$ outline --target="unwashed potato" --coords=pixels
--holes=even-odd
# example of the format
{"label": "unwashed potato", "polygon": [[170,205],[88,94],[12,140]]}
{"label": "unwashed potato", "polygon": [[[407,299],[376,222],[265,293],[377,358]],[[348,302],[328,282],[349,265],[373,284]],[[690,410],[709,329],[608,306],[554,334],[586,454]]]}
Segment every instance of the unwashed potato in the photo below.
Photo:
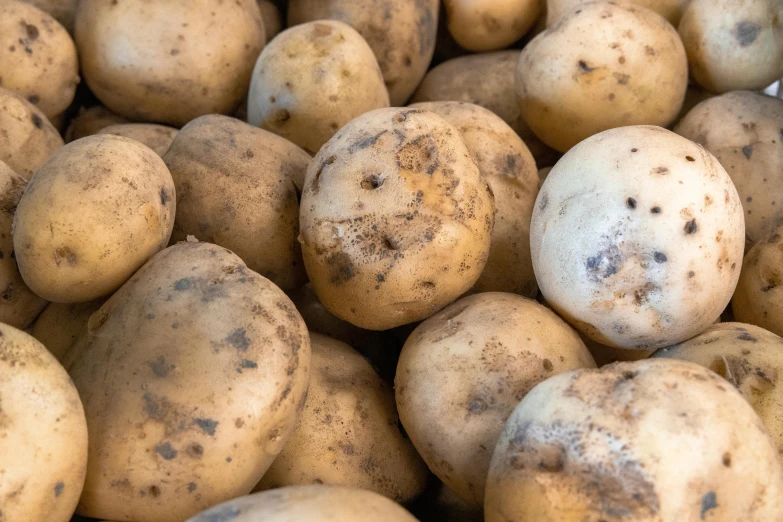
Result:
{"label": "unwashed potato", "polygon": [[535,134],[548,145],[563,152],[592,135],[611,128],[642,124],[666,126],[676,118],[683,103],[688,81],[686,53],[676,31],[663,17],[650,10],[630,4],[600,1],[582,5],[570,11],[554,25],[534,38],[522,51],[517,76],[517,90],[522,115]]}
{"label": "unwashed potato", "polygon": [[69,33],[73,32],[74,19],[76,7],[78,0],[23,0],[27,3],[34,5],[38,8],[48,13],[64,26]]}
{"label": "unwashed potato", "polygon": [[194,120],[182,129],[164,158],[176,184],[177,210],[172,241],[186,240],[188,234],[230,249],[243,259],[250,269],[261,274],[283,289],[295,288],[306,281],[300,246],[297,241],[299,207],[297,199],[310,158],[308,154],[281,137],[226,116],[208,115]]}
{"label": "unwashed potato", "polygon": [[130,121],[114,113],[102,105],[98,105],[85,109],[84,107],[80,108],[79,112],[72,120],[65,133],[65,141],[68,143],[84,137],[96,134],[102,129],[109,126],[130,123]]}
{"label": "unwashed potato", "polygon": [[354,118],[372,110],[389,106],[389,99],[380,69],[372,51],[360,34],[343,22],[325,20],[298,25],[285,31],[267,45],[259,57],[254,68],[248,98],[248,123],[271,131],[295,143],[311,154],[315,154],[341,127]]}
{"label": "unwashed potato", "polygon": [[714,92],[722,93],[734,90],[761,90],[783,76],[783,3],[778,0],[690,0],[684,11],[679,27],[679,33],[686,50],[692,76],[700,85]]}
{"label": "unwashed potato", "polygon": [[78,512],[88,517],[155,522],[182,520],[218,503],[249,493],[280,451],[294,427],[297,413],[304,403],[309,378],[310,344],[306,328],[291,302],[270,281],[246,268],[241,259],[222,247],[206,243],[188,242],[169,247],[151,259],[91,317],[86,332],[65,359],[84,404],[90,439],[87,477]]}
{"label": "unwashed potato", "polygon": [[13,242],[19,270],[26,284],[38,295],[50,301],[62,303],[90,301],[113,292],[155,253],[165,247],[171,234],[175,214],[174,183],[163,161],[150,149],[137,141],[114,135],[101,135],[88,137],[69,144],[57,151],[32,179],[18,205],[14,218]]}
{"label": "unwashed potato", "polygon": [[282,28],[282,20],[280,12],[276,5],[272,2],[268,0],[258,0],[258,6],[260,10],[262,19],[265,29],[265,36],[267,42],[271,41],[275,36],[281,32]]}
{"label": "unwashed potato", "polygon": [[28,3],[12,0],[0,1],[0,69],[2,73],[0,85],[19,94],[35,105],[50,119],[62,113],[72,103],[79,80],[79,70],[76,47],[68,32],[52,16]]}
{"label": "unwashed potato", "polygon": [[84,303],[74,303],[68,304],[50,303],[37,318],[30,328],[29,333],[45,346],[59,361],[63,361],[65,356],[75,343],[80,335],[85,332],[89,319],[95,311],[99,309],[106,300],[100,299]]}
{"label": "unwashed potato", "polygon": [[540,0],[444,0],[449,31],[459,45],[470,51],[490,51],[503,49],[521,38],[535,23],[540,13]]}
{"label": "unwashed potato", "polygon": [[783,336],[783,226],[777,228],[768,236],[764,238],[751,248],[744,260],[740,277],[732,301],[732,311],[737,321],[757,325],[778,335]]}
{"label": "unwashed potato", "polygon": [[438,0],[290,0],[288,4],[288,26],[317,20],[330,19],[342,21],[350,25],[360,33],[372,49],[381,69],[392,107],[404,105],[423,78],[429,66],[435,47],[438,19]]}
{"label": "unwashed potato", "polygon": [[445,306],[473,286],[486,264],[494,218],[494,197],[455,127],[436,114],[419,109],[390,109],[373,111],[353,120],[337,133],[318,153],[307,170],[300,212],[300,237],[306,269],[319,300],[335,315],[365,329],[384,330],[426,318]]}
{"label": "unwashed potato", "polygon": [[535,161],[525,144],[505,122],[490,111],[473,104],[458,102],[428,102],[410,106],[435,112],[457,128],[470,153],[495,195],[495,220],[487,263],[473,290],[477,292],[502,291],[515,293],[534,298],[538,289],[532,267],[529,236],[531,218],[539,184]]}
{"label": "unwashed potato", "polygon": [[699,145],[659,127],[637,126],[610,130],[591,137],[570,150],[553,168],[539,193],[531,224],[531,250],[534,269],[541,292],[555,311],[583,333],[600,344],[627,349],[653,349],[677,343],[700,333],[719,317],[732,296],[741,268],[745,234],[741,203],[729,176],[716,159]]}
{"label": "unwashed potato", "polygon": [[87,463],[87,428],[84,411],[78,394],[65,370],[41,344],[27,334],[0,322],[0,442],[0,519],[9,522],[69,522],[76,507],[84,482]]}
{"label": "unwashed potato", "polygon": [[486,476],[494,446],[506,420],[518,403],[534,386],[556,374],[580,368],[595,368],[595,362],[577,334],[550,310],[532,300],[508,293],[484,293],[463,298],[422,323],[409,337],[400,356],[395,383],[397,405],[401,421],[417,450],[433,472],[459,496],[477,506],[483,505]]}
{"label": "unwashed potato", "polygon": [[178,133],[177,129],[167,126],[152,124],[132,124],[122,124],[110,125],[99,130],[96,134],[109,134],[126,137],[141,142],[152,150],[161,157],[167,152],[172,142]]}
{"label": "unwashed potato", "polygon": [[495,448],[487,482],[485,522],[559,522],[567,520],[714,522],[766,522],[779,519],[783,510],[783,470],[775,447],[758,416],[737,391],[718,375],[694,363],[672,360],[655,359],[629,363],[619,363],[596,370],[579,370],[550,378],[532,390],[510,416]]}
{"label": "unwashed potato", "polygon": [[[665,18],[676,28],[682,16],[683,9],[690,0],[629,0],[630,3],[649,9],[656,12]],[[545,0],[546,6],[546,24],[548,27],[553,25],[558,21],[566,14],[577,6],[590,2],[591,0]]]}
{"label": "unwashed potato", "polygon": [[247,92],[253,65],[265,42],[264,27],[256,0],[237,0],[230,2],[207,0],[196,2],[189,0],[125,0],[114,2],[103,0],[83,0],[78,3],[75,26],[75,36],[84,78],[91,90],[110,110],[135,121],[154,121],[179,127],[199,116],[212,113],[231,113],[241,102]]}

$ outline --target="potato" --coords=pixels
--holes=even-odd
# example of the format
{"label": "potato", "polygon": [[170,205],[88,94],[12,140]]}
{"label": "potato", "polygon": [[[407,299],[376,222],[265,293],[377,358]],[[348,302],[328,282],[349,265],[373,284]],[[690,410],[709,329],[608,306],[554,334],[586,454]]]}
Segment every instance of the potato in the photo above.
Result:
{"label": "potato", "polygon": [[684,11],[679,27],[679,33],[686,50],[692,76],[700,85],[714,92],[722,93],[734,90],[761,90],[783,76],[783,4],[778,0],[690,0]]}
{"label": "potato", "polygon": [[609,130],[587,139],[568,152],[553,168],[539,192],[531,223],[531,248],[534,271],[542,294],[555,311],[592,340],[611,347],[631,349],[652,349],[670,345],[697,335],[718,318],[730,299],[739,276],[744,248],[744,224],[739,196],[725,170],[709,152],[696,144],[660,127],[637,126]]}
{"label": "potato", "polygon": [[130,121],[112,112],[102,105],[98,105],[85,109],[84,107],[80,108],[78,115],[74,117],[67,129],[65,135],[65,141],[68,143],[84,137],[96,134],[102,129],[109,126],[130,123]]}
{"label": "potato", "polygon": [[0,515],[4,521],[49,522],[68,522],[77,504],[84,482],[87,463],[87,428],[84,412],[78,394],[65,370],[41,344],[27,334],[8,325],[0,323],[0,431],[0,497],[2,501]]}
{"label": "potato", "polygon": [[165,247],[171,234],[175,212],[174,182],[163,161],[150,149],[135,140],[111,135],[90,136],[69,144],[56,152],[31,180],[18,205],[14,218],[13,242],[20,273],[31,290],[47,300],[61,303],[86,302],[108,294],[120,287],[137,269],[158,251]]}
{"label": "potato", "polygon": [[31,4],[44,11],[53,17],[61,24],[62,24],[69,33],[73,33],[74,16],[78,0],[23,0],[27,3]]}
{"label": "potato", "polygon": [[13,0],[6,0],[0,4],[0,68],[3,72],[0,85],[19,94],[35,105],[50,119],[62,113],[72,103],[79,80],[79,70],[76,47],[66,29],[47,13],[27,3]]}
{"label": "potato", "polygon": [[256,0],[239,0],[224,3],[220,0],[193,1],[189,0],[124,0],[120,2],[109,2],[105,0],[83,0],[78,3],[75,26],[75,35],[83,75],[90,88],[102,103],[111,110],[134,121],[152,121],[180,127],[198,116],[213,113],[232,113],[246,95],[253,66],[265,42],[264,27]]}
{"label": "potato", "polygon": [[234,522],[286,522],[293,521],[326,522],[338,521],[343,522],[416,522],[415,518],[399,505],[380,495],[369,491],[335,486],[311,485],[309,486],[295,486],[268,491],[235,499],[208,510],[192,518],[187,522],[213,522],[227,520]]}
{"label": "potato", "polygon": [[714,154],[728,173],[737,189],[744,209],[748,247],[770,233],[783,219],[783,177],[772,174],[783,171],[783,100],[757,93],[741,91],[714,97],[698,105],[687,114],[675,129],[678,134],[698,143]]}
{"label": "potato", "polygon": [[296,191],[302,186],[305,171],[310,161],[309,155],[291,143],[271,133],[226,116],[208,115],[196,119],[182,129],[164,158],[176,185],[177,211],[172,241],[185,240],[188,235],[228,248],[241,257],[251,270],[258,272],[283,289],[293,288],[306,282],[300,247],[297,241],[299,208]]}
{"label": "potato", "polygon": [[532,300],[508,293],[484,293],[463,298],[422,323],[409,337],[400,356],[395,383],[397,405],[402,423],[416,448],[435,475],[463,499],[477,506],[483,505],[485,481],[493,448],[506,420],[521,399],[537,384],[555,374],[579,368],[595,368],[595,363],[577,334],[550,310]]}
{"label": "potato", "polygon": [[283,30],[280,11],[274,3],[268,0],[258,0],[258,6],[260,10],[262,19],[265,29],[266,42],[270,41]]}
{"label": "potato", "polygon": [[350,25],[360,33],[372,49],[381,68],[392,106],[404,105],[425,75],[434,52],[438,20],[438,0],[288,0],[288,26],[324,19],[339,20]]}
{"label": "potato", "polygon": [[619,363],[596,370],[579,370],[550,378],[533,389],[512,413],[494,450],[487,483],[485,518],[487,522],[590,520],[622,521],[735,522],[764,522],[779,519],[783,508],[783,471],[776,450],[760,419],[739,393],[716,374],[691,362],[654,359],[630,363]]}
{"label": "potato", "polygon": [[449,31],[460,46],[471,51],[490,51],[503,49],[518,40],[532,28],[540,13],[539,0],[444,0]]}
{"label": "potato", "polygon": [[664,18],[650,10],[629,4],[604,1],[584,4],[566,14],[558,23],[537,36],[522,50],[517,75],[517,90],[522,115],[535,134],[548,145],[563,152],[596,133],[616,127],[643,124],[666,126],[671,123],[680,111],[687,88],[688,73],[685,51],[674,29]]}
{"label": "potato", "polygon": [[470,153],[476,162],[481,174],[488,182],[495,196],[495,220],[487,263],[473,290],[477,292],[502,291],[515,293],[534,298],[538,290],[532,267],[529,238],[530,220],[539,185],[535,161],[524,143],[504,121],[488,110],[473,104],[457,102],[430,102],[414,104],[410,107],[428,110],[438,114],[458,129]]}
{"label": "potato", "polygon": [[[690,0],[629,0],[629,3],[643,7],[654,11],[669,21],[672,25],[676,27],[680,20],[684,8]],[[574,10],[578,6],[587,3],[592,0],[545,0],[546,6],[546,23],[547,27],[554,25],[565,15],[570,11]]]}
{"label": "potato", "polygon": [[64,145],[63,141],[58,132],[50,123],[42,112],[26,100],[14,92],[0,87],[0,160],[22,177],[27,180],[44,164],[53,153]]}
{"label": "potato", "polygon": [[783,285],[783,226],[779,226],[768,236],[764,238],[751,248],[744,260],[741,273],[732,302],[732,311],[737,321],[756,325],[782,336],[783,333]]}
{"label": "potato", "polygon": [[90,444],[87,477],[78,513],[89,517],[152,522],[183,520],[208,507],[250,492],[284,445],[295,424],[296,415],[304,403],[309,378],[310,344],[306,328],[291,302],[270,281],[246,268],[240,258],[215,244],[187,242],[165,249],[150,260],[90,318],[87,335],[81,337],[66,359],[70,373],[83,400],[88,423]]}
{"label": "potato", "polygon": [[328,142],[314,158],[307,170],[300,211],[300,240],[306,269],[318,298],[331,313],[357,326],[372,330],[384,330],[426,318],[445,306],[473,286],[486,264],[494,218],[493,195],[455,128],[435,113],[418,109],[378,109],[351,121]]}
{"label": "potato", "polygon": [[50,303],[37,318],[30,328],[29,333],[45,346],[59,361],[63,361],[65,356],[75,343],[80,335],[85,332],[89,320],[93,313],[99,309],[106,300],[99,299],[91,302],[66,304]]}
{"label": "potato", "polygon": [[155,152],[161,157],[166,153],[177,134],[178,130],[174,128],[161,125],[149,124],[117,124],[115,125],[110,125],[99,130],[96,134],[109,134],[126,137],[141,142]]}

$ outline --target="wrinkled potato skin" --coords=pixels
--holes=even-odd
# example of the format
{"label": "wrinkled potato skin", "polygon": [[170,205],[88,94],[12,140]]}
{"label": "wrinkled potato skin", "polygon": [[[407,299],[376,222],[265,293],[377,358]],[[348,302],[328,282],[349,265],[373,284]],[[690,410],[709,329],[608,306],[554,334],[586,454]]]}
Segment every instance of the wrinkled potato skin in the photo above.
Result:
{"label": "wrinkled potato skin", "polygon": [[513,294],[499,293],[483,293],[463,298],[422,323],[409,337],[400,356],[395,384],[397,405],[402,423],[417,450],[433,472],[460,497],[478,506],[483,504],[485,480],[493,448],[507,418],[522,398],[537,384],[555,374],[585,367],[594,368],[595,363],[577,334],[551,311],[534,301]]}
{"label": "wrinkled potato skin", "polygon": [[782,508],[783,474],[776,449],[758,416],[737,391],[718,375],[698,365],[677,360],[653,359],[631,363],[618,363],[595,370],[580,370],[552,377],[532,390],[512,413],[495,448],[487,482],[485,517],[486,522],[512,521],[561,522],[591,521],[622,522],[656,522],[667,521],[764,522],[779,519]]}
{"label": "wrinkled potato skin", "polygon": [[273,2],[266,0],[258,0],[258,4],[265,29],[266,43],[270,42],[276,35],[280,33],[283,28],[281,14],[277,7]]}
{"label": "wrinkled potato skin", "polygon": [[0,420],[0,460],[2,467],[0,478],[0,492],[3,520],[39,522],[69,522],[76,507],[84,482],[87,463],[87,427],[83,408],[76,390],[64,369],[44,347],[29,335],[8,325],[0,323]]}
{"label": "wrinkled potato skin", "polygon": [[449,31],[459,45],[468,50],[476,52],[500,50],[514,43],[532,28],[540,13],[540,0],[444,0]]}
{"label": "wrinkled potato skin", "polygon": [[473,286],[486,264],[494,218],[494,197],[455,128],[436,114],[418,109],[380,109],[353,120],[322,148],[307,170],[300,212],[300,236],[305,264],[312,285],[321,302],[336,316],[364,329],[384,330],[429,317]]}
{"label": "wrinkled potato skin", "polygon": [[72,120],[65,133],[65,142],[68,143],[84,137],[96,134],[104,128],[110,126],[130,123],[130,121],[112,112],[102,105],[97,105],[86,109],[82,107],[77,115]]}
{"label": "wrinkled potato skin", "polygon": [[732,311],[737,321],[759,326],[783,337],[783,266],[783,226],[778,228],[751,248],[745,257],[740,277],[732,301]]}
{"label": "wrinkled potato skin", "polygon": [[25,2],[33,5],[49,14],[62,24],[69,33],[73,33],[73,29],[76,6],[78,0],[24,0]]}
{"label": "wrinkled potato skin", "polygon": [[[684,8],[690,0],[629,0],[629,3],[652,10],[663,17],[676,28],[680,20]],[[584,4],[593,0],[545,0],[546,6],[546,23],[547,27],[552,26],[570,11],[574,9],[579,5]]]}
{"label": "wrinkled potato skin", "polygon": [[100,299],[91,302],[66,304],[50,303],[37,318],[30,328],[30,334],[45,346],[59,361],[63,362],[66,354],[77,341],[79,336],[85,333],[88,322],[93,313],[101,307],[105,300]]}
{"label": "wrinkled potato skin", "polygon": [[433,55],[436,41],[439,0],[290,0],[288,7],[288,26],[316,20],[333,19],[347,23],[359,32],[372,49],[380,66],[392,106],[404,106],[426,73]]}
{"label": "wrinkled potato skin", "polygon": [[243,259],[250,269],[259,273],[283,289],[293,288],[306,282],[300,246],[297,241],[299,208],[296,189],[301,186],[310,159],[309,155],[285,139],[227,116],[209,115],[196,119],[182,129],[164,158],[176,184],[177,210],[172,242],[184,240],[189,235],[230,249]]}
{"label": "wrinkled potato skin", "polygon": [[91,317],[87,331],[65,359],[84,404],[90,432],[89,465],[79,513],[88,517],[155,522],[182,520],[208,507],[250,492],[283,446],[295,424],[296,415],[303,405],[309,378],[310,348],[306,327],[290,301],[273,283],[246,268],[240,258],[223,248],[206,243],[183,243],[163,250],[142,268]]}
{"label": "wrinkled potato skin", "polygon": [[108,126],[99,130],[96,134],[109,134],[126,137],[141,142],[152,150],[162,158],[165,154],[179,131],[174,128],[166,126],[153,124],[118,124]]}

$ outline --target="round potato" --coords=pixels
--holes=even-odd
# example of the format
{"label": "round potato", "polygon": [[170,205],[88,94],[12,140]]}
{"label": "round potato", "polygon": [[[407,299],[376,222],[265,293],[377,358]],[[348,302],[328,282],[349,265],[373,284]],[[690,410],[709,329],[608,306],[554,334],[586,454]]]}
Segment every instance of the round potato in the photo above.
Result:
{"label": "round potato", "polygon": [[230,114],[246,95],[253,66],[265,42],[264,27],[256,0],[237,0],[233,2],[177,0],[124,0],[120,2],[109,2],[105,0],[81,0],[78,5],[75,26],[75,35],[83,75],[91,90],[110,110],[135,121],[153,121],[180,127],[198,116],[214,113]]}
{"label": "round potato", "polygon": [[757,415],[737,391],[716,374],[696,364],[676,360],[654,359],[630,363],[619,363],[596,370],[579,370],[550,378],[533,389],[512,413],[494,450],[487,483],[485,518],[486,522],[555,522],[572,519],[575,512],[582,520],[618,522],[622,520],[655,521],[731,521],[764,522],[778,519],[783,511],[783,470],[775,447]]}
{"label": "round potato", "polygon": [[449,31],[459,45],[470,51],[491,51],[505,48],[521,38],[534,24],[540,13],[540,0],[444,0]]}
{"label": "round potato", "polygon": [[152,124],[117,124],[115,125],[110,125],[99,130],[96,134],[108,134],[122,136],[139,141],[151,149],[162,158],[167,151],[178,132],[177,129],[167,126]]}
{"label": "round potato", "polygon": [[77,341],[79,335],[85,333],[88,322],[93,313],[99,309],[106,300],[100,299],[84,303],[76,303],[66,304],[50,303],[37,318],[30,328],[29,333],[40,342],[61,362],[66,360],[68,352]]}
{"label": "round potato", "polygon": [[644,124],[666,126],[678,115],[687,89],[688,73],[686,54],[675,30],[663,17],[650,10],[630,4],[599,1],[582,5],[566,14],[558,23],[537,36],[522,50],[517,75],[517,90],[522,115],[535,134],[548,145],[563,152],[596,133],[616,127]]}
{"label": "round potato", "polygon": [[463,298],[422,323],[409,337],[400,356],[395,383],[397,405],[402,423],[416,448],[430,468],[447,486],[465,500],[479,506],[483,503],[486,476],[493,448],[506,420],[518,403],[535,385],[555,374],[580,368],[595,368],[595,363],[578,335],[550,310],[532,300],[506,293],[484,293]]}
{"label": "round potato", "polygon": [[[665,18],[676,28],[682,16],[683,8],[691,0],[629,0],[630,3],[649,9],[656,12]],[[592,0],[545,0],[546,6],[546,23],[547,27],[552,26],[570,11]]]}
{"label": "round potato", "polygon": [[165,249],[148,262],[94,314],[66,362],[84,404],[89,430],[89,453],[87,477],[78,512],[88,517],[155,522],[182,520],[216,504],[249,493],[278,454],[295,425],[296,417],[304,402],[309,379],[310,343],[304,323],[286,296],[268,280],[246,268],[241,259],[224,248],[206,243],[186,242]]}
{"label": "round potato", "polygon": [[112,112],[102,105],[98,105],[85,109],[84,107],[80,108],[79,112],[72,120],[65,133],[65,141],[68,143],[84,137],[96,134],[102,129],[109,126],[130,123],[127,119]]}
{"label": "round potato", "polygon": [[392,106],[403,106],[424,77],[433,55],[436,40],[439,0],[288,0],[288,26],[317,20],[330,19],[342,21],[356,29],[367,42],[374,53],[381,69]]}
{"label": "round potato", "polygon": [[69,522],[76,507],[84,482],[87,463],[87,428],[84,411],[78,394],[65,370],[41,344],[27,334],[8,325],[0,323],[0,451],[0,491],[2,520],[36,522]]}
{"label": "round potato", "polygon": [[384,330],[426,318],[445,306],[473,286],[486,264],[494,218],[494,199],[491,191],[455,128],[436,114],[419,109],[392,109],[373,111],[351,121],[322,148],[307,170],[300,212],[300,238],[307,273],[320,300],[334,315],[365,329]]}
{"label": "round potato", "polygon": [[174,183],[163,161],[150,149],[135,140],[111,135],[90,136],[69,144],[56,152],[31,180],[18,205],[14,218],[13,244],[20,273],[30,289],[47,300],[61,303],[86,302],[108,294],[120,287],[137,269],[158,251],[165,247],[171,234],[175,212]]}
{"label": "round potato", "polygon": [[737,321],[756,325],[783,337],[783,226],[777,228],[768,236],[764,238],[750,249],[744,260],[740,277],[732,301],[732,311]]}
{"label": "round potato", "polygon": [[729,302],[738,279],[744,250],[744,224],[740,199],[728,175],[715,158],[702,147],[665,129],[647,125],[609,130],[585,140],[566,154],[553,168],[539,192],[531,223],[531,249],[534,270],[541,292],[555,311],[592,340],[604,345],[630,349],[652,349],[670,345],[697,335],[716,320]]}
{"label": "round potato", "polygon": [[692,76],[701,85],[711,91],[721,93],[736,90],[761,90],[783,76],[783,3],[778,0],[690,0],[684,11],[679,27],[679,33],[686,50]]}
{"label": "round potato", "polygon": [[76,7],[78,0],[23,0],[27,3],[29,3],[46,12],[56,19],[61,24],[62,24],[69,33],[73,32],[74,19]]}
{"label": "round potato", "polygon": [[380,69],[372,51],[359,33],[345,23],[325,20],[302,24],[285,31],[267,46],[259,57],[253,72],[248,99],[248,122],[282,136],[298,145],[312,155],[316,153],[341,127],[354,118],[372,110],[389,106],[389,99]]}
{"label": "round potato", "polygon": [[267,43],[283,30],[281,15],[279,10],[273,2],[268,0],[258,0],[258,4],[265,29],[265,35]]}

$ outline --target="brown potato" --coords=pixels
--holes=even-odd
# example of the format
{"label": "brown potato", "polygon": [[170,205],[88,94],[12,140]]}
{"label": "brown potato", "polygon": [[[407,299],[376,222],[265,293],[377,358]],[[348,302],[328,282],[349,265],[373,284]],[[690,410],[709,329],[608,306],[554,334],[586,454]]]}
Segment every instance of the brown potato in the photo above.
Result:
{"label": "brown potato", "polygon": [[174,128],[161,125],[149,124],[129,124],[122,124],[110,125],[99,130],[96,134],[109,134],[126,137],[141,142],[155,152],[161,157],[166,153],[177,134],[178,130]]}
{"label": "brown potato", "polygon": [[86,333],[88,322],[93,313],[99,309],[106,300],[100,299],[94,301],[68,304],[50,303],[37,318],[30,328],[29,333],[45,346],[60,362],[64,361],[64,357],[76,342],[81,334]]}
{"label": "brown potato", "polygon": [[502,49],[514,43],[532,28],[540,13],[540,0],[444,0],[449,31],[462,48],[472,51],[490,51]]}
{"label": "brown potato", "polygon": [[732,311],[737,321],[756,325],[783,337],[783,226],[778,226],[771,234],[755,244],[749,251],[744,259],[740,276],[732,301]]}
{"label": "brown potato", "polygon": [[69,125],[65,133],[65,141],[68,143],[84,137],[96,134],[102,129],[109,126],[130,123],[130,121],[114,113],[102,105],[98,105],[86,109],[82,107]]}

